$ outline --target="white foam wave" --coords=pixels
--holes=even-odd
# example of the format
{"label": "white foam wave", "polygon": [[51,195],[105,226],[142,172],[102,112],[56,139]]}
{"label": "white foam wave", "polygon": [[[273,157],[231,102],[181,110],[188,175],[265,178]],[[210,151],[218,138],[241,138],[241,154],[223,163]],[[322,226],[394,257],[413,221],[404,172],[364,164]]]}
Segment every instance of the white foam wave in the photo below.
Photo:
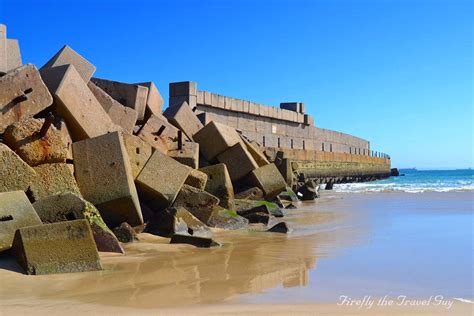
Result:
{"label": "white foam wave", "polygon": [[450,183],[436,182],[434,183],[418,183],[414,184],[388,183],[359,183],[337,184],[333,185],[336,192],[404,192],[411,193],[434,192],[444,192],[467,191],[474,191],[474,185],[471,181],[464,184],[456,183]]}

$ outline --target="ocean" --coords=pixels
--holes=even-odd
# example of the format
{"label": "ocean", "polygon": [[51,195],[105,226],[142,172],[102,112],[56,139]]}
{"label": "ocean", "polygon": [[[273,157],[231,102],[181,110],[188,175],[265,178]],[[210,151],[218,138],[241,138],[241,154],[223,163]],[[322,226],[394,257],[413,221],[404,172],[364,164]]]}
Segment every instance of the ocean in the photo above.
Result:
{"label": "ocean", "polygon": [[405,174],[405,176],[393,177],[379,181],[360,183],[339,184],[333,186],[336,192],[406,192],[410,193],[431,192],[471,191],[474,191],[474,170],[470,169],[458,170],[427,170],[405,169],[401,169],[399,174]]}

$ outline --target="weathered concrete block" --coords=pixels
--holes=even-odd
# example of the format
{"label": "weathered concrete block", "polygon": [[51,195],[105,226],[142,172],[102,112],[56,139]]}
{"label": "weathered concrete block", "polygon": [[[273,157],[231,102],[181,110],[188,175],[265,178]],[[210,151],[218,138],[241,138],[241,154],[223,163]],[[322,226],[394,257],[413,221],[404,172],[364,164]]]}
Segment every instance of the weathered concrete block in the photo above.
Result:
{"label": "weathered concrete block", "polygon": [[18,40],[14,39],[6,39],[6,45],[7,68],[5,72],[7,72],[19,67],[22,66],[22,62],[21,57]]}
{"label": "weathered concrete block", "polygon": [[267,232],[282,233],[284,233],[285,234],[290,232],[291,230],[287,223],[285,222],[281,222],[268,229]]}
{"label": "weathered concrete block", "polygon": [[42,223],[31,204],[26,195],[23,191],[14,191],[10,192],[6,192],[0,193],[0,252],[11,248],[15,233],[16,230],[22,227],[38,225],[42,224]]}
{"label": "weathered concrete block", "polygon": [[30,184],[36,175],[35,171],[27,164],[15,153],[8,147],[0,142],[0,192],[4,192],[20,190],[25,191],[27,190]]}
{"label": "weathered concrete block", "polygon": [[91,78],[91,81],[98,86],[113,98],[121,104],[128,107],[134,109],[137,113],[139,121],[144,120],[145,116],[146,105],[148,97],[148,88],[137,84],[131,84],[114,81],[103,79],[95,78]]}
{"label": "weathered concrete block", "polygon": [[185,182],[185,184],[189,185],[196,188],[200,190],[205,190],[207,181],[208,181],[208,175],[205,173],[201,171],[195,169],[191,169],[190,173]]}
{"label": "weathered concrete block", "polygon": [[246,147],[246,148],[253,158],[259,167],[270,164],[270,163],[262,151],[258,147],[247,140],[243,137],[241,137]]}
{"label": "weathered concrete block", "polygon": [[212,161],[218,155],[236,144],[241,142],[240,136],[234,129],[222,124],[214,122],[211,122],[205,126],[194,135],[193,139],[199,143],[201,152],[208,161]]}
{"label": "weathered concrete block", "polygon": [[103,108],[107,113],[111,119],[113,123],[121,127],[123,131],[129,134],[132,134],[137,120],[138,115],[136,111],[132,108],[126,107],[121,104],[114,99],[103,90],[92,82],[89,80],[88,86]]}
{"label": "weathered concrete block", "polygon": [[200,248],[208,248],[215,245],[218,246],[219,244],[213,241],[212,238],[208,237],[203,237],[184,234],[175,234],[171,237],[170,244],[188,244],[193,245]]}
{"label": "weathered concrete block", "polygon": [[254,170],[250,173],[246,181],[250,185],[256,186],[262,189],[267,199],[270,199],[278,195],[278,194],[286,189],[286,184],[284,179],[278,170],[275,164],[270,164]]}
{"label": "weathered concrete block", "polygon": [[132,172],[129,160],[121,133],[115,132],[74,143],[73,145],[74,163],[77,182],[85,199],[91,202],[100,210],[101,214],[105,221],[109,226],[114,227],[123,222],[128,222],[131,226],[141,225],[143,221],[137,193],[133,180]]}
{"label": "weathered concrete block", "polygon": [[152,147],[147,143],[140,138],[134,135],[124,134],[123,138],[126,150],[129,158],[132,171],[132,175],[135,180],[141,171],[152,154]]}
{"label": "weathered concrete block", "polygon": [[206,224],[211,227],[229,230],[234,230],[246,228],[248,224],[248,220],[240,216],[234,211],[223,208],[219,206],[214,206],[213,210],[209,219]]}
{"label": "weathered concrete block", "polygon": [[75,69],[73,65],[66,65],[41,70],[41,76],[54,97],[55,102],[54,107],[57,113],[63,117],[69,129],[72,139],[76,141],[98,136],[117,130],[117,126],[112,121],[99,102]]}
{"label": "weathered concrete block", "polygon": [[136,183],[145,201],[149,200],[153,201],[153,205],[158,209],[165,209],[173,203],[182,187],[190,172],[189,168],[183,165],[171,158],[156,150],[152,155],[139,175],[136,179]]}
{"label": "weathered concrete block", "polygon": [[195,82],[187,81],[185,82],[180,82],[170,83],[169,86],[169,93],[170,97],[179,96],[184,96],[191,95],[196,96],[197,94],[197,83]]}
{"label": "weathered concrete block", "polygon": [[169,121],[172,124],[183,131],[189,139],[193,139],[194,134],[196,134],[203,126],[195,114],[185,101],[181,105],[170,107],[168,107],[164,113],[164,115]]}
{"label": "weathered concrete block", "polygon": [[210,193],[220,199],[219,205],[225,208],[230,209],[234,209],[234,191],[232,182],[229,173],[225,164],[222,163],[198,169],[203,173],[207,174],[208,178],[207,183],[206,181],[205,191]]}
{"label": "weathered concrete block", "polygon": [[60,49],[46,64],[41,67],[41,69],[46,69],[66,65],[73,65],[76,70],[84,81],[86,84],[90,80],[96,69],[97,68],[86,59],[80,55],[69,46],[66,45]]}
{"label": "weathered concrete block", "polygon": [[29,190],[34,201],[46,198],[46,197],[60,193],[69,192],[81,195],[73,174],[67,164],[63,163],[50,163],[39,165],[33,168],[36,174],[31,183]]}
{"label": "weathered concrete block", "polygon": [[218,198],[207,192],[195,188],[185,184],[182,187],[173,204],[174,207],[183,207],[196,217],[203,222],[207,222],[212,212],[214,206],[217,206],[220,202]]}
{"label": "weathered concrete block", "polygon": [[265,205],[261,205],[250,209],[238,211],[237,212],[238,215],[243,217],[247,219],[250,223],[261,223],[267,225],[270,219],[271,215],[269,211]]}
{"label": "weathered concrete block", "polygon": [[120,242],[129,243],[138,240],[137,234],[133,227],[127,223],[125,222],[112,229],[114,234]]}
{"label": "weathered concrete block", "polygon": [[168,150],[171,143],[177,140],[178,136],[178,129],[168,122],[164,116],[151,115],[143,126],[139,131],[138,136],[153,147],[163,153],[167,153]]}
{"label": "weathered concrete block", "polygon": [[36,275],[75,272],[93,271],[102,269],[96,246],[93,239],[91,230],[86,220],[77,220],[50,224],[26,227],[18,229],[15,235],[13,246],[13,252],[18,262],[27,273]]}
{"label": "weathered concrete block", "polygon": [[199,166],[199,144],[191,142],[183,142],[181,149],[176,149],[175,142],[173,145],[173,149],[168,151],[168,155],[177,161],[184,165],[186,165],[196,170]]}
{"label": "weathered concrete block", "polygon": [[63,143],[63,138],[60,132],[53,126],[49,128],[44,137],[41,137],[40,132],[45,120],[29,117],[11,125],[5,130],[4,137],[5,143],[11,148],[26,162],[31,166],[36,166],[40,164],[47,163],[66,162],[68,151],[67,144]]}
{"label": "weathered concrete block", "polygon": [[233,182],[238,181],[242,179],[250,173],[254,169],[258,168],[258,164],[255,161],[252,156],[247,150],[245,146],[241,143],[238,143],[233,146],[217,156],[217,160],[222,163],[226,164],[228,170],[231,178]]}
{"label": "weathered concrete block", "polygon": [[250,200],[254,200],[258,201],[259,200],[263,200],[264,196],[263,192],[260,188],[256,187],[252,187],[252,188],[247,189],[235,195],[235,198],[238,199]]}
{"label": "weathered concrete block", "polygon": [[148,88],[148,93],[146,103],[146,114],[148,113],[149,114],[145,116],[148,116],[152,114],[155,115],[160,115],[162,114],[162,110],[164,103],[164,101],[159,91],[156,86],[153,82],[145,82],[143,83],[138,83],[138,85]]}
{"label": "weathered concrete block", "polygon": [[0,77],[0,134],[3,133],[7,126],[28,116],[33,116],[46,108],[52,104],[53,99],[35,66],[31,64],[26,65],[15,69],[5,75]]}
{"label": "weathered concrete block", "polygon": [[61,193],[61,194],[49,196],[33,203],[33,207],[43,223],[53,223],[81,219],[86,219],[91,227],[94,239],[98,250],[104,252],[109,252],[124,253],[123,249],[115,236],[105,223],[100,214],[93,204],[72,193]]}
{"label": "weathered concrete block", "polygon": [[172,207],[161,211],[156,212],[145,228],[144,232],[165,237],[170,237],[176,233],[190,233],[191,235],[206,236],[211,237],[212,233],[206,225],[193,215],[184,207]]}

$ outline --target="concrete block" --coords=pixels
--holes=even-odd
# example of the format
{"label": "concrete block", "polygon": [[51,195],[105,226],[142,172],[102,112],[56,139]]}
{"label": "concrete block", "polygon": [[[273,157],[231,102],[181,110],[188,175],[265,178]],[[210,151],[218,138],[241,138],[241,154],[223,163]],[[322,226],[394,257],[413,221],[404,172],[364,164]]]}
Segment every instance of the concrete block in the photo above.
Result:
{"label": "concrete block", "polygon": [[98,251],[107,252],[124,253],[124,251],[114,234],[107,226],[103,220],[98,210],[91,203],[72,193],[64,193],[50,196],[35,202],[33,206],[36,212],[44,224],[60,222],[81,219],[86,219],[91,227],[93,235]]}
{"label": "concrete block", "polygon": [[205,104],[204,101],[204,92],[202,91],[198,91],[197,94],[197,104]]}
{"label": "concrete block", "polygon": [[18,40],[14,39],[6,39],[6,52],[7,64],[6,62],[7,69],[8,70],[4,72],[7,72],[22,66],[22,62],[21,57]]}
{"label": "concrete block", "polygon": [[161,115],[159,116],[151,115],[143,126],[139,131],[138,136],[143,140],[148,143],[154,148],[164,153],[168,152],[168,146],[173,142],[177,140],[178,136],[178,129],[167,121],[165,117]]}
{"label": "concrete block", "polygon": [[128,157],[130,161],[133,179],[135,179],[139,174],[152,154],[152,146],[137,136],[126,134],[124,134],[123,137],[125,148],[127,152]]}
{"label": "concrete block", "polygon": [[74,143],[73,145],[74,163],[77,182],[84,198],[94,204],[100,211],[105,221],[109,226],[114,227],[124,222],[126,222],[133,226],[142,225],[143,221],[137,193],[133,180],[132,172],[129,160],[122,136],[120,132],[115,132]]}
{"label": "concrete block", "polygon": [[186,81],[184,82],[180,82],[170,83],[169,86],[169,93],[170,97],[177,96],[186,96],[191,95],[196,96],[197,94],[197,82]]}
{"label": "concrete block", "polygon": [[69,129],[72,139],[76,141],[98,136],[117,130],[117,126],[112,121],[97,99],[72,65],[66,65],[41,70],[41,76],[48,87],[55,100],[54,109],[59,115],[63,117]]}
{"label": "concrete block", "polygon": [[27,197],[23,191],[12,191],[10,192],[6,192],[0,193],[0,252],[11,248],[15,233],[17,229],[28,226],[33,226],[42,224],[41,221]]}
{"label": "concrete block", "polygon": [[201,248],[208,248],[212,246],[218,246],[219,244],[215,242],[209,237],[205,237],[190,235],[182,233],[180,234],[175,234],[171,237],[170,244],[188,244]]}
{"label": "concrete block", "polygon": [[173,203],[187,178],[190,172],[190,169],[182,164],[158,151],[155,151],[152,155],[139,175],[136,179],[136,183],[145,201],[153,201],[153,206],[159,209],[165,209]]}
{"label": "concrete block", "polygon": [[208,106],[211,106],[212,104],[212,93],[205,91],[204,92],[204,104]]}
{"label": "concrete block", "polygon": [[252,156],[247,150],[245,146],[239,142],[233,146],[217,156],[217,160],[222,163],[226,164],[228,170],[231,178],[233,182],[238,181],[247,176],[250,172],[258,167],[258,165],[255,161]]}
{"label": "concrete block", "polygon": [[243,137],[241,137],[245,145],[247,150],[251,155],[259,167],[270,164],[270,163],[260,148],[250,142]]}
{"label": "concrete block", "polygon": [[13,253],[21,267],[29,274],[37,275],[76,272],[93,271],[102,269],[96,246],[93,239],[91,229],[86,220],[75,220],[50,224],[25,227],[18,229],[15,235],[13,246]]}
{"label": "concrete block", "polygon": [[197,96],[177,96],[175,97],[170,97],[169,100],[169,107],[177,106],[183,104],[181,103],[186,102],[192,110],[193,109],[197,106]]}
{"label": "concrete block", "polygon": [[0,77],[0,134],[3,133],[7,126],[26,117],[35,115],[43,110],[52,104],[53,99],[35,66],[31,64],[27,64],[12,71]]}
{"label": "concrete block", "polygon": [[91,78],[91,81],[98,86],[118,102],[123,105],[131,108],[136,111],[138,116],[138,120],[141,121],[145,119],[145,113],[148,96],[148,88],[137,84],[131,84],[108,80],[96,78]]}
{"label": "concrete block", "polygon": [[214,122],[211,122],[205,126],[194,135],[194,140],[199,143],[201,152],[208,161],[211,161],[218,155],[241,141],[239,134],[234,129],[222,124]]}
{"label": "concrete block", "polygon": [[[184,165],[188,166],[196,170],[199,166],[199,144],[191,142],[183,142],[181,149],[174,148],[168,151],[167,155]],[[175,144],[172,145],[175,146]]]}
{"label": "concrete block", "polygon": [[189,139],[193,139],[194,134],[196,134],[203,126],[195,114],[185,101],[181,105],[170,107],[168,107],[164,114],[168,121],[176,127],[184,132]]}
{"label": "concrete block", "polygon": [[25,191],[27,190],[30,184],[36,175],[35,171],[27,164],[14,152],[8,147],[0,142],[0,192],[4,192],[20,190]]}
{"label": "concrete block", "polygon": [[276,164],[269,164],[254,170],[250,173],[246,180],[249,185],[259,187],[264,193],[267,199],[273,198],[286,189],[286,183],[284,179],[275,165]]}
{"label": "concrete block", "polygon": [[242,229],[246,228],[248,224],[248,220],[240,216],[234,211],[223,208],[219,206],[215,206],[212,213],[206,224],[209,226],[222,229],[229,230],[233,230]]}
{"label": "concrete block", "polygon": [[32,199],[35,201],[60,193],[69,192],[81,195],[81,194],[73,174],[67,164],[63,163],[50,163],[37,166],[33,168],[36,174],[31,183],[29,189]]}
{"label": "concrete block", "polygon": [[45,69],[50,68],[67,65],[73,65],[76,70],[84,81],[86,84],[90,80],[96,69],[97,68],[86,59],[80,55],[69,46],[66,45],[60,49],[46,64],[41,67],[41,69]]}
{"label": "concrete block", "polygon": [[65,162],[68,155],[68,145],[63,142],[63,138],[60,132],[53,125],[48,129],[44,137],[41,138],[40,131],[45,121],[44,119],[35,119],[31,116],[11,125],[5,131],[4,136],[4,142],[11,148],[27,163],[31,166],[36,166],[45,163],[54,163]]}
{"label": "concrete block", "polygon": [[126,107],[121,104],[114,99],[109,95],[102,89],[90,81],[88,84],[88,86],[105,111],[106,111],[113,123],[121,127],[124,132],[131,134],[137,120],[138,114],[134,109]]}
{"label": "concrete block", "polygon": [[205,190],[208,179],[208,175],[200,170],[199,170],[194,169],[190,170],[190,173],[185,182],[185,184],[189,185],[196,188],[200,190]]}
{"label": "concrete block", "polygon": [[149,114],[145,116],[148,116],[151,114],[158,115],[162,114],[163,107],[164,103],[164,101],[159,91],[156,86],[153,82],[145,82],[143,83],[138,83],[138,85],[148,88],[148,93],[146,103],[146,109],[145,114]]}
{"label": "concrete block", "polygon": [[230,209],[234,209],[234,191],[232,182],[227,168],[225,164],[222,163],[210,166],[199,169],[198,170],[208,175],[208,179],[204,190],[212,194],[217,197],[220,201],[219,205],[225,208]]}
{"label": "concrete block", "polygon": [[206,223],[211,215],[214,206],[217,206],[220,202],[218,198],[211,194],[207,192],[190,186],[185,184],[181,189],[175,200],[173,204],[174,207],[183,207],[196,217],[202,222]]}

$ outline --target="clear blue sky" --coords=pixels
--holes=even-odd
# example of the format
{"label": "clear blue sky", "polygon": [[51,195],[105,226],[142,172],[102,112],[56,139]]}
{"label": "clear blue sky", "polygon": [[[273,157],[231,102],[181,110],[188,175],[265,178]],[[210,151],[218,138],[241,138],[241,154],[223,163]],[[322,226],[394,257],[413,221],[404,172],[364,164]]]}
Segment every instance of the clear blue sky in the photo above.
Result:
{"label": "clear blue sky", "polygon": [[97,67],[96,76],[127,82],[154,81],[167,101],[169,82],[190,80],[196,81],[201,89],[276,106],[283,101],[303,101],[318,126],[350,133],[370,140],[373,149],[390,153],[395,167],[456,168],[473,167],[473,128],[472,124],[473,90],[473,4],[469,0],[407,1],[323,0],[305,1],[54,1],[0,0],[0,23],[7,23],[9,37],[19,39],[24,62],[35,63],[39,68],[66,43],[87,58]]}

